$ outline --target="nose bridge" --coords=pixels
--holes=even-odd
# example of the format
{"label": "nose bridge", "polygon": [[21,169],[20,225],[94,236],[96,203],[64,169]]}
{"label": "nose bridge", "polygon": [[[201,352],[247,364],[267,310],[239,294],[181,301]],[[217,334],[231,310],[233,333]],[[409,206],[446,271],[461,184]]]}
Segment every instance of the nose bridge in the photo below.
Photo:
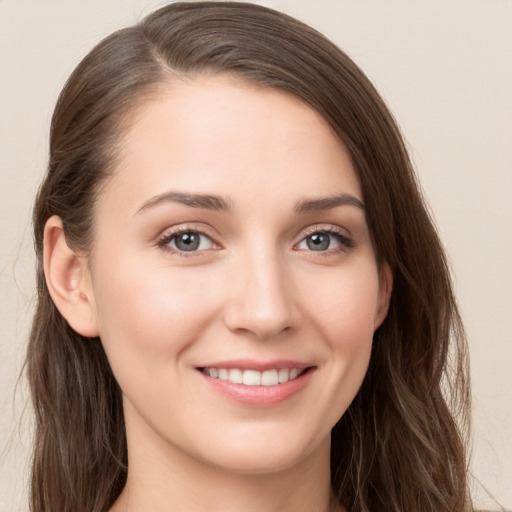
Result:
{"label": "nose bridge", "polygon": [[260,243],[244,250],[237,260],[235,275],[232,275],[234,291],[226,315],[228,326],[233,330],[250,332],[259,338],[269,338],[293,326],[294,320],[294,308],[292,296],[291,281],[284,257],[274,245]]}

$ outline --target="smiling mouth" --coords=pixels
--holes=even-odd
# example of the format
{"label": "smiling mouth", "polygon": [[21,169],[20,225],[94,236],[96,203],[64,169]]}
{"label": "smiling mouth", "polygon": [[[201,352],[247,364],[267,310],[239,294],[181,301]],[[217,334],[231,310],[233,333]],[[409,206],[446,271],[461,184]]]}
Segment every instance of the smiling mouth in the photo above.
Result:
{"label": "smiling mouth", "polygon": [[311,368],[284,368],[261,371],[251,369],[223,368],[206,367],[200,369],[204,374],[214,379],[217,379],[235,384],[242,384],[248,386],[274,386],[294,380],[307,372]]}

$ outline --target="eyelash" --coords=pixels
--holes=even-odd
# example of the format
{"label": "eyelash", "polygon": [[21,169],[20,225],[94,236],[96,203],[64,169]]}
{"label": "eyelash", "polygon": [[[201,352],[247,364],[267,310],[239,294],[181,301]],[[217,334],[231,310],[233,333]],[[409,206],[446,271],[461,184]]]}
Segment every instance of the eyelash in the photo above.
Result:
{"label": "eyelash", "polygon": [[332,225],[327,228],[323,228],[315,227],[307,230],[297,246],[308,238],[316,234],[320,234],[327,235],[334,238],[338,242],[340,243],[341,247],[330,249],[323,251],[309,251],[318,253],[318,256],[327,256],[347,249],[351,249],[355,247],[355,243],[350,237],[345,234],[345,232],[336,226]]}
{"label": "eyelash", "polygon": [[196,256],[198,252],[202,252],[205,250],[199,251],[192,251],[188,252],[173,248],[168,245],[172,242],[172,240],[183,234],[195,234],[203,236],[209,239],[214,246],[219,246],[213,240],[211,236],[203,230],[193,227],[181,226],[176,228],[171,232],[166,234],[158,240],[157,245],[165,251],[177,254],[181,257],[192,257]]}
{"label": "eyelash", "polygon": [[[317,256],[324,257],[356,247],[354,241],[350,238],[340,229],[335,226],[331,226],[326,229],[316,227],[306,231],[298,244],[294,244],[294,248],[303,242],[308,238],[316,234],[321,234],[330,236],[340,243],[340,247],[319,251],[308,250],[312,253],[316,253]],[[182,257],[193,257],[202,252],[209,249],[189,251],[191,252],[184,251],[170,247],[169,244],[179,235],[187,233],[200,235],[208,238],[214,246],[219,247],[209,234],[202,230],[194,227],[181,226],[166,234],[158,240],[157,245],[164,250],[178,255]],[[296,249],[299,250],[306,250],[304,249]]]}

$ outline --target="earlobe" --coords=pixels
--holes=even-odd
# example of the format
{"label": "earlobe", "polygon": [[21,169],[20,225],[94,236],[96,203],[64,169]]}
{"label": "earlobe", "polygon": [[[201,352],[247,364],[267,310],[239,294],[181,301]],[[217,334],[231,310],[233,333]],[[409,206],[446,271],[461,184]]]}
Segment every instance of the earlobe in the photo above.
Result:
{"label": "earlobe", "polygon": [[379,294],[374,327],[376,331],[384,321],[388,313],[391,296],[393,285],[393,273],[388,263],[384,262],[380,270],[379,281]]}
{"label": "earlobe", "polygon": [[93,291],[86,259],[76,253],[68,246],[65,236],[61,218],[53,215],[46,223],[44,233],[44,244],[43,255],[45,279],[52,299],[58,310],[76,332],[87,337],[94,337],[99,335],[96,319]]}

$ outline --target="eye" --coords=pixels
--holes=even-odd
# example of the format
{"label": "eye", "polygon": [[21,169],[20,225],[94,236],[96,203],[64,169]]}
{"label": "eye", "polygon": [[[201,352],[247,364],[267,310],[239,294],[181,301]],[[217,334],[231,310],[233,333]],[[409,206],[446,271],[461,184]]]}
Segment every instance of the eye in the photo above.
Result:
{"label": "eye", "polygon": [[211,249],[215,248],[216,246],[209,236],[203,233],[191,230],[184,231],[180,231],[176,233],[171,233],[160,240],[158,245],[179,252],[193,252]]}
{"label": "eye", "polygon": [[339,249],[342,247],[352,247],[353,245],[352,241],[345,235],[336,231],[325,231],[317,231],[305,237],[296,247],[300,250],[307,250],[319,252],[322,252]]}

